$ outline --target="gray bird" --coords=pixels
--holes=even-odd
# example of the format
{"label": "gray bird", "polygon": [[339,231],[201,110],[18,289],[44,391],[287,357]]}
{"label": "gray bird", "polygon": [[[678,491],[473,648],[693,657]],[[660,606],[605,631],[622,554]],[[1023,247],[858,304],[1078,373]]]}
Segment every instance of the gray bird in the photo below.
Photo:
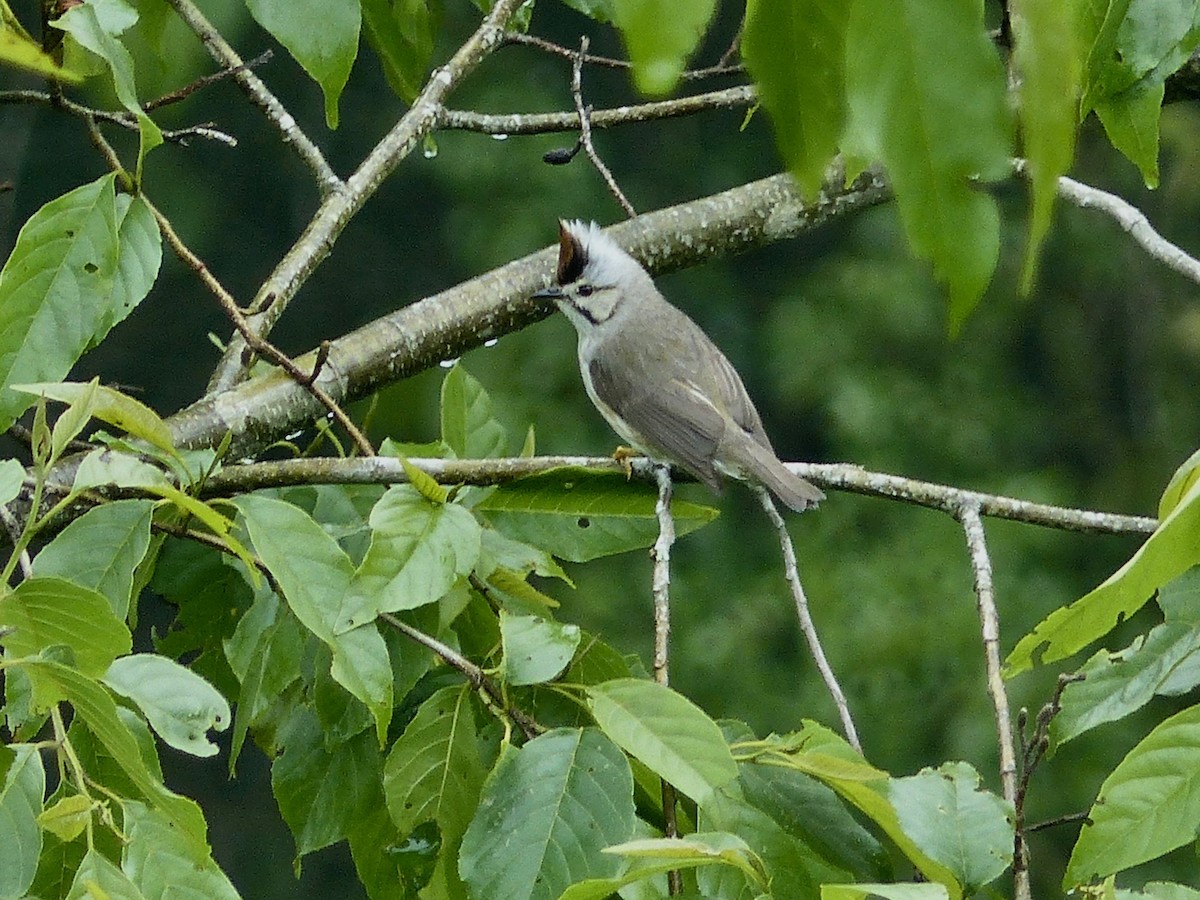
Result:
{"label": "gray bird", "polygon": [[578,357],[585,388],[593,403],[622,439],[655,461],[678,464],[714,491],[720,491],[722,475],[763,484],[792,510],[803,511],[825,497],[818,488],[788,470],[779,460],[764,430],[758,413],[733,365],[690,317],[664,299],[643,267],[594,224],[560,220],[560,252],[555,285],[536,293],[535,297],[553,299],[578,331]]}

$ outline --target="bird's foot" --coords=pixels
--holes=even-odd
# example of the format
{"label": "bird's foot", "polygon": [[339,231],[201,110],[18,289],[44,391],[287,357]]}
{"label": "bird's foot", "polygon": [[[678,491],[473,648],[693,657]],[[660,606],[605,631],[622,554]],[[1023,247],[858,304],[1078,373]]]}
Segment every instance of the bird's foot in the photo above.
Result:
{"label": "bird's foot", "polygon": [[643,455],[637,449],[622,445],[616,448],[611,457],[619,462],[626,475],[627,480],[632,479],[633,469],[632,460]]}

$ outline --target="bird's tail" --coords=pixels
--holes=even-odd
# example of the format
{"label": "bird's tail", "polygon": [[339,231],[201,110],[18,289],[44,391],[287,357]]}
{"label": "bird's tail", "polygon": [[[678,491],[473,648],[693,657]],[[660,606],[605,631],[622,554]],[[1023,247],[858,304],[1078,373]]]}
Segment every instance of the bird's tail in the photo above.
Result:
{"label": "bird's tail", "polygon": [[782,502],[794,511],[801,512],[815,506],[826,497],[819,488],[792,472],[783,465],[769,448],[764,447],[752,439],[747,439],[745,452],[748,472],[765,486]]}

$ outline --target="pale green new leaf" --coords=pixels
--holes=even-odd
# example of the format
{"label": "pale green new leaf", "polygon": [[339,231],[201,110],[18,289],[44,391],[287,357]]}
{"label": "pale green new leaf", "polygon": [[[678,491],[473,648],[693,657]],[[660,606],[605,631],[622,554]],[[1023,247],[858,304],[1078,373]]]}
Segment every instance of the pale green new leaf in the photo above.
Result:
{"label": "pale green new leaf", "polygon": [[914,776],[892,779],[888,789],[888,798],[898,815],[900,826],[925,855],[945,866],[970,894],[997,878],[1010,865],[1013,849],[1013,811],[1009,803],[982,789],[978,773],[965,762],[948,762],[936,769],[927,769]]}
{"label": "pale green new leaf", "polygon": [[78,83],[82,77],[77,73],[61,66],[34,41],[28,35],[0,24],[0,63],[18,67],[41,76],[67,82]]}
{"label": "pale green new leaf", "polygon": [[146,717],[151,726],[166,743],[177,749],[199,757],[215,756],[219,748],[207,739],[207,730],[225,731],[232,717],[228,703],[216,689],[200,676],[170,659],[154,654],[134,654],[114,660],[101,679],[111,689],[133,701]]}
{"label": "pale green new leaf", "polygon": [[119,868],[94,849],[90,848],[77,869],[69,891],[65,900],[144,900],[144,896]]}
{"label": "pale green new leaf", "polygon": [[34,881],[42,846],[42,836],[37,819],[42,810],[45,787],[45,774],[39,752],[34,746],[18,744],[3,749],[13,754],[5,771],[0,772],[0,897],[23,897]]}
{"label": "pale green new leaf", "polygon": [[72,8],[51,24],[69,34],[82,46],[105,61],[109,67],[118,101],[138,120],[140,139],[137,167],[137,179],[140,183],[143,160],[146,154],[164,141],[161,132],[142,108],[137,96],[133,57],[118,37],[137,21],[137,12],[124,0],[91,0]]}
{"label": "pale green new leaf", "polygon": [[718,726],[698,707],[685,697],[655,682],[633,679],[618,679],[587,688],[590,709],[597,723],[615,743],[702,806],[716,789],[737,778],[737,767]]}
{"label": "pale green new leaf", "polygon": [[43,382],[11,385],[15,391],[42,396],[68,404],[86,404],[91,416],[123,430],[133,437],[140,438],[168,453],[175,453],[171,431],[154,410],[137,400],[109,387],[99,384],[96,379],[90,382]]}
{"label": "pale green new leaf", "polygon": [[1082,80],[1083,55],[1076,41],[1078,34],[1076,4],[1057,0],[1015,0],[1010,8],[1014,41],[1014,60],[1019,71],[1018,108],[1022,137],[1022,152],[1027,163],[1032,190],[1029,236],[1022,278],[1022,290],[1028,292],[1032,288],[1039,251],[1049,227],[1057,191],[1057,178],[1068,171],[1073,158],[1079,94]]}
{"label": "pale green new leaf", "polygon": [[665,95],[674,88],[689,58],[700,42],[716,9],[716,0],[611,0],[613,21],[622,34],[632,66],[636,85],[643,94]]}
{"label": "pale green new leaf", "polygon": [[488,779],[477,811],[464,837],[459,858],[459,872],[475,896],[496,900],[556,900],[571,883],[590,878],[615,877],[621,862],[603,849],[631,837],[634,828],[633,781],[627,759],[598,729],[589,729],[553,729],[528,742],[519,750],[507,748]]}
{"label": "pale green new leaf", "polygon": [[441,421],[442,439],[454,452],[458,458],[483,458],[501,456],[507,452],[508,436],[502,424],[494,417],[492,401],[478,380],[471,376],[461,364],[457,364],[446,374],[441,391]]}
{"label": "pale green new leaf", "polygon": [[827,168],[836,153],[845,118],[845,32],[850,5],[842,0],[749,0],[741,47],[747,66],[756,83],[759,99],[771,117],[778,149],[805,195],[812,197],[820,189]]}
{"label": "pale green new leaf", "polygon": [[91,819],[93,811],[98,807],[98,803],[80,794],[68,794],[45,809],[38,817],[38,823],[41,828],[52,833],[62,841],[71,842],[81,835]]}
{"label": "pale green new leaf", "polygon": [[859,884],[826,884],[821,886],[821,900],[872,900],[877,897],[886,900],[948,900],[949,894],[944,885],[933,883],[861,883]]}
{"label": "pale green new leaf", "polygon": [[[656,491],[648,485],[629,481],[620,473],[604,473],[574,468],[563,468],[529,477],[501,486],[476,506],[499,532],[508,537],[539,547],[559,558],[579,562],[653,545],[659,531],[655,511]],[[677,535],[682,536],[711,522],[719,513],[715,508],[676,499],[671,505]]]}
{"label": "pale green new leaf", "polygon": [[6,428],[34,402],[29,396],[11,391],[11,384],[40,381],[57,381],[64,377],[82,354],[97,338],[98,325],[107,318],[118,264],[118,246],[114,175],[107,175],[49,202],[28,219],[18,235],[15,247],[0,274],[0,428]]}
{"label": "pale green new leaf", "polygon": [[445,841],[452,843],[465,832],[478,802],[484,778],[469,687],[465,685],[440,689],[424,702],[393,746],[384,765],[383,787],[389,812],[400,834],[407,835],[423,821],[435,821]]}
{"label": "pale green new leaf", "polygon": [[130,651],[131,635],[124,622],[116,617],[107,599],[95,590],[55,577],[30,577],[0,600],[0,624],[12,630],[1,639],[8,654],[13,657],[33,656],[50,647],[63,644],[71,649],[76,667],[85,675],[97,676],[103,673],[115,658]]}
{"label": "pale green new leaf", "polygon": [[909,243],[915,254],[932,262],[935,275],[950,287],[950,330],[954,333],[980,298],[992,276],[999,254],[999,217],[994,200],[971,183],[971,178],[994,179],[1007,174],[1012,145],[1005,72],[997,51],[985,32],[981,3],[950,0],[857,0],[852,6],[848,28],[846,82],[849,111],[845,150],[860,158],[882,160],[892,182]]}
{"label": "pale green new leaf", "polygon": [[212,858],[207,847],[199,848],[184,838],[171,820],[158,811],[135,801],[127,801],[122,804],[124,830],[127,841],[122,852],[122,871],[146,900],[169,900],[176,897],[202,897],[206,900],[238,900],[239,894]]}
{"label": "pale green new leaf", "polygon": [[706,831],[675,838],[648,838],[629,841],[606,848],[608,853],[644,859],[659,859],[672,862],[679,866],[696,866],[721,863],[737,868],[749,878],[759,890],[766,889],[769,879],[755,851],[739,835],[717,831]]}
{"label": "pale green new leaf", "polygon": [[1030,668],[1036,663],[1048,663],[1070,656],[1104,635],[1143,606],[1155,591],[1200,562],[1200,482],[1196,482],[1132,557],[1099,586],[1067,606],[1055,610],[1019,641],[1005,662],[1006,677],[1011,677]]}
{"label": "pale green new leaf", "polygon": [[33,574],[40,576],[57,576],[99,592],[106,597],[116,617],[124,621],[130,605],[135,570],[145,557],[150,544],[150,530],[154,501],[140,499],[126,499],[103,504],[91,509],[73,521],[37,554],[33,563]]}
{"label": "pale green new leaf", "polygon": [[247,7],[257,22],[281,43],[310,76],[319,84],[324,95],[326,121],[330,128],[338,127],[338,104],[341,93],[347,82],[357,53],[361,20],[359,0],[246,0]]}
{"label": "pale green new leaf", "polygon": [[1099,795],[1079,836],[1064,877],[1064,889],[1123,870],[1155,858],[1194,840],[1200,821],[1200,706],[1195,706],[1167,718],[1126,755],[1101,786]]}
{"label": "pale green new leaf", "polygon": [[[145,299],[157,278],[162,262],[162,235],[149,205],[143,197],[120,194],[116,199],[119,228],[119,250],[118,263],[108,317],[101,322],[101,333],[97,335],[97,341],[114,326],[122,321]],[[170,449],[169,443],[164,449]]]}
{"label": "pale green new leaf", "polygon": [[16,459],[5,459],[0,464],[0,505],[6,505],[18,496],[23,485],[25,474],[25,468]]}
{"label": "pale green new leaf", "polygon": [[501,609],[500,625],[503,654],[502,670],[505,680],[511,685],[527,685],[543,683],[556,677],[570,662],[580,641],[581,633],[578,625],[561,623],[540,616],[512,615]]}

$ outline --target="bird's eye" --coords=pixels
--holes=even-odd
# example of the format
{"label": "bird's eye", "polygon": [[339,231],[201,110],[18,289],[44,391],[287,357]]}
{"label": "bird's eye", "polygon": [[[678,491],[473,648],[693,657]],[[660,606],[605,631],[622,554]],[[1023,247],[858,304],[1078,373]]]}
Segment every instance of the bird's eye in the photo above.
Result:
{"label": "bird's eye", "polygon": [[577,291],[580,296],[587,297],[593,294],[594,288],[591,284],[582,284],[578,287]]}

